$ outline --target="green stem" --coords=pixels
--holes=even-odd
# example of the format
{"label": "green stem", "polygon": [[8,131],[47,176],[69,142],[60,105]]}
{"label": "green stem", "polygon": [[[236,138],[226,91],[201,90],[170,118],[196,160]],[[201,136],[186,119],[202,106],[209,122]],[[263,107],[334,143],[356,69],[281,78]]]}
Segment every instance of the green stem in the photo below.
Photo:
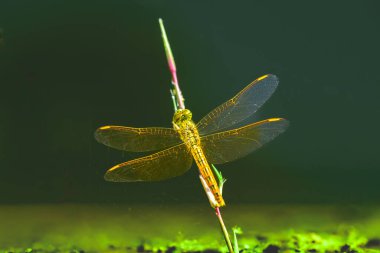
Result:
{"label": "green stem", "polygon": [[232,243],[231,243],[229,235],[223,220],[219,207],[217,207],[215,208],[216,214],[217,216],[223,233],[225,241],[226,241],[227,246],[230,253],[234,253],[233,246],[232,248]]}
{"label": "green stem", "polygon": [[[163,42],[168,63],[169,67],[172,77],[172,83],[175,88],[170,90],[173,102],[174,110],[181,109],[185,109],[184,100],[181,91],[179,87],[176,71],[176,67],[173,55],[170,46],[166,33],[163,23],[162,19],[160,17],[159,21]],[[230,253],[234,253],[233,249],[228,232],[224,223],[219,207],[216,207],[215,209],[225,240]],[[222,187],[225,180],[218,174],[219,182]],[[207,187],[206,183],[202,184]],[[212,201],[208,195],[210,202]],[[202,176],[200,176],[201,180],[202,182]],[[215,167],[213,168],[217,171]]]}
{"label": "green stem", "polygon": [[169,67],[172,77],[172,83],[174,87],[175,91],[175,94],[178,106],[181,109],[185,109],[184,98],[183,98],[181,90],[180,90],[176,71],[177,72],[175,63],[171,48],[166,33],[163,23],[163,21],[160,17],[159,22],[164,46],[167,59]]}

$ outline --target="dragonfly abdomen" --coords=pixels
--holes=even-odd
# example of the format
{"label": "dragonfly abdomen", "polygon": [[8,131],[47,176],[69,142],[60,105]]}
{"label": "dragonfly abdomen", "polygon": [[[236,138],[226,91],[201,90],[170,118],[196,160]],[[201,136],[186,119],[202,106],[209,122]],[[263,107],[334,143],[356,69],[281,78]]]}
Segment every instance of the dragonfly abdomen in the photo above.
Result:
{"label": "dragonfly abdomen", "polygon": [[202,177],[211,191],[215,199],[216,203],[211,205],[213,205],[213,207],[220,207],[225,205],[225,203],[220,191],[218,184],[210,167],[210,166],[205,157],[202,149],[200,145],[194,145],[191,151],[195,161],[199,169],[199,171]]}
{"label": "dragonfly abdomen", "polygon": [[198,167],[200,173],[202,177],[205,181],[208,187],[211,191],[215,199],[216,203],[212,203],[213,207],[220,207],[225,205],[224,199],[221,194],[216,180],[208,162],[205,156],[201,146],[200,137],[196,128],[193,122],[189,122],[188,128],[185,132],[186,138],[184,135],[185,142],[190,149],[194,159]]}

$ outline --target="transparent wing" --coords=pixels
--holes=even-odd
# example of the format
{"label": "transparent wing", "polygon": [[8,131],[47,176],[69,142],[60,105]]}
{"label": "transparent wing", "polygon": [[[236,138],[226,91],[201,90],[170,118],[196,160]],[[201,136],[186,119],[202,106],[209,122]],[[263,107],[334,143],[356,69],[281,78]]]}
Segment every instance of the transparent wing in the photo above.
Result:
{"label": "transparent wing", "polygon": [[173,146],[182,142],[178,134],[174,129],[168,128],[160,128],[156,127],[148,128],[135,128],[120,126],[105,126],[97,129],[95,133],[95,137],[97,141],[105,145],[116,149],[135,152],[141,152],[158,150],[163,149],[167,147]]}
{"label": "transparent wing", "polygon": [[107,171],[104,177],[106,181],[123,182],[146,181],[158,181],[167,179],[181,175],[191,167],[192,161],[192,157],[185,144],[181,144],[151,155],[129,161],[115,166]]}
{"label": "transparent wing", "polygon": [[245,119],[257,111],[274,92],[278,84],[278,78],[274,75],[265,75],[255,80],[241,91],[234,97],[213,110],[197,123],[197,127],[200,135],[204,135],[216,132],[216,131],[228,128]]}
{"label": "transparent wing", "polygon": [[201,144],[206,157],[209,163],[216,164],[220,164],[235,160],[242,157],[264,145],[286,130],[289,123],[287,120],[279,118],[273,118],[258,122],[239,128],[210,135],[201,137]]}

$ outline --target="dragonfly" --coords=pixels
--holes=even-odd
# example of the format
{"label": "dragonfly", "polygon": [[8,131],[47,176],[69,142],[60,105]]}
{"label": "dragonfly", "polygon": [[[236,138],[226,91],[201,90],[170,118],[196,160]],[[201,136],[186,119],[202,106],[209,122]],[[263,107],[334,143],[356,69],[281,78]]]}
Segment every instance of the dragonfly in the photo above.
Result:
{"label": "dragonfly", "polygon": [[209,164],[224,164],[245,156],[261,147],[286,130],[289,124],[287,120],[282,118],[271,118],[238,127],[239,123],[255,113],[269,98],[278,86],[278,78],[274,75],[269,74],[261,77],[252,82],[232,98],[214,109],[196,124],[192,121],[192,112],[187,109],[178,109],[174,114],[172,121],[173,128],[152,127],[144,128],[137,128],[121,126],[104,126],[97,129],[94,135],[97,141],[109,147],[130,152],[158,152],[119,164],[109,169],[105,174],[105,180],[116,182],[158,181],[180,176],[190,169],[194,160],[199,170],[201,180],[211,192],[214,199],[210,203],[214,208],[224,206],[225,202],[222,196],[219,186]]}

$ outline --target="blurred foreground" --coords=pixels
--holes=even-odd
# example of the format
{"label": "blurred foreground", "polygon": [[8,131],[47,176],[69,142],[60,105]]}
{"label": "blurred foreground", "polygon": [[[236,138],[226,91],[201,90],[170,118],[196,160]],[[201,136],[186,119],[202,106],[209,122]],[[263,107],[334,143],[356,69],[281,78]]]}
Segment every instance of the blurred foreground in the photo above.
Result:
{"label": "blurred foreground", "polygon": [[[5,252],[149,252],[153,251],[166,252],[226,252],[222,235],[212,209],[206,205],[168,205],[164,206],[152,205],[140,206],[116,205],[95,205],[62,204],[58,205],[18,205],[0,206],[0,251]],[[222,209],[226,224],[231,229],[235,224],[242,228],[244,234],[238,235],[240,249],[247,249],[243,252],[372,252],[380,252],[380,207],[369,206],[365,207],[350,206],[278,205],[232,205]]]}

